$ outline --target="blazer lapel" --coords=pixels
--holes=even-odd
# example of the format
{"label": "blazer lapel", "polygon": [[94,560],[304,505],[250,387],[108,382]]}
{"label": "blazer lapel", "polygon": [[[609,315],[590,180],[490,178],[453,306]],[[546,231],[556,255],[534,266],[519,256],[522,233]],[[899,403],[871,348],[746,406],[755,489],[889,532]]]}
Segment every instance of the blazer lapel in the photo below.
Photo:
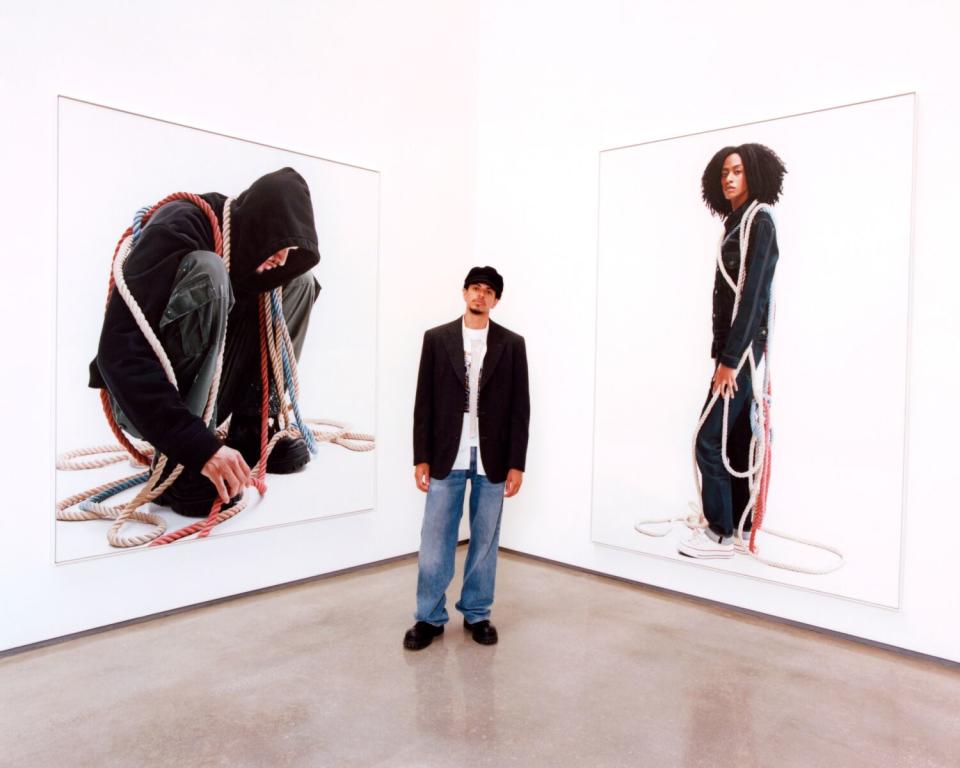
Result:
{"label": "blazer lapel", "polygon": [[491,378],[494,371],[501,357],[505,346],[503,329],[491,320],[489,323],[489,329],[487,337],[487,347],[482,369],[479,390],[483,390],[486,384]]}
{"label": "blazer lapel", "polygon": [[444,326],[443,334],[443,342],[454,370],[462,386],[466,387],[465,376],[465,365],[463,341],[462,326],[462,317]]}

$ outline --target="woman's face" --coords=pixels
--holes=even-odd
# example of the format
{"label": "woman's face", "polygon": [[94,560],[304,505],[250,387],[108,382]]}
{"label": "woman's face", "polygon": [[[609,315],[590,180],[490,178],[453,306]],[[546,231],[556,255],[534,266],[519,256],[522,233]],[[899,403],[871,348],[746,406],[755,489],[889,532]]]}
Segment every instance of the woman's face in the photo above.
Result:
{"label": "woman's face", "polygon": [[732,208],[736,209],[741,204],[746,201],[749,193],[746,176],[741,158],[738,153],[732,153],[726,157],[721,168],[720,179],[723,195],[731,204]]}

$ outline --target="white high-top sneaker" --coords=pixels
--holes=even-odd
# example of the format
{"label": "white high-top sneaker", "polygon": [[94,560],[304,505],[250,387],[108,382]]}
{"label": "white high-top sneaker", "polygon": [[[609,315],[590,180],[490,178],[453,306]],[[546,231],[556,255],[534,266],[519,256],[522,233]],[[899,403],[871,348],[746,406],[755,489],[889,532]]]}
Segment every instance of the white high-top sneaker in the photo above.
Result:
{"label": "white high-top sneaker", "polygon": [[710,530],[697,528],[686,538],[681,540],[678,545],[679,553],[693,558],[706,559],[724,559],[734,557],[734,537],[717,537]]}

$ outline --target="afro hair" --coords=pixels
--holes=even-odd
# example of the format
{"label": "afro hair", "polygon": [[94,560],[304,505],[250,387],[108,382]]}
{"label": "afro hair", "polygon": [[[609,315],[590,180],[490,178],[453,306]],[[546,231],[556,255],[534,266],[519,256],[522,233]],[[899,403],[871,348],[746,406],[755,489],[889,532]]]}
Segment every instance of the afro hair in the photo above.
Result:
{"label": "afro hair", "polygon": [[783,178],[787,171],[781,159],[772,149],[757,143],[746,143],[738,146],[728,146],[717,152],[706,166],[701,181],[702,197],[709,210],[717,216],[726,217],[731,211],[730,202],[724,197],[721,182],[721,169],[726,158],[732,154],[738,154],[742,160],[750,197],[771,205],[776,204],[782,192]]}

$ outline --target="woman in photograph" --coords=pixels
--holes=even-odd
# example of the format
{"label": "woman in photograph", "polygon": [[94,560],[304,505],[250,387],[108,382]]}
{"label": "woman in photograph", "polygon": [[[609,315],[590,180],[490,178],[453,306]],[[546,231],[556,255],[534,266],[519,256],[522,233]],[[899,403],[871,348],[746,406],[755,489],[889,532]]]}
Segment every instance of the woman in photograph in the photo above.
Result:
{"label": "woman in photograph", "polygon": [[771,208],[780,198],[785,166],[774,151],[758,143],[724,147],[712,157],[702,176],[702,197],[710,212],[724,219],[724,230],[717,262],[713,295],[713,338],[711,354],[716,366],[695,441],[695,457],[701,480],[701,504],[707,527],[695,529],[678,547],[680,553],[695,558],[729,558],[734,554],[741,518],[747,512],[740,534],[746,539],[752,527],[752,511],[762,472],[756,465],[758,454],[751,450],[751,404],[756,372],[766,351],[772,282],[778,257],[777,235]]}

